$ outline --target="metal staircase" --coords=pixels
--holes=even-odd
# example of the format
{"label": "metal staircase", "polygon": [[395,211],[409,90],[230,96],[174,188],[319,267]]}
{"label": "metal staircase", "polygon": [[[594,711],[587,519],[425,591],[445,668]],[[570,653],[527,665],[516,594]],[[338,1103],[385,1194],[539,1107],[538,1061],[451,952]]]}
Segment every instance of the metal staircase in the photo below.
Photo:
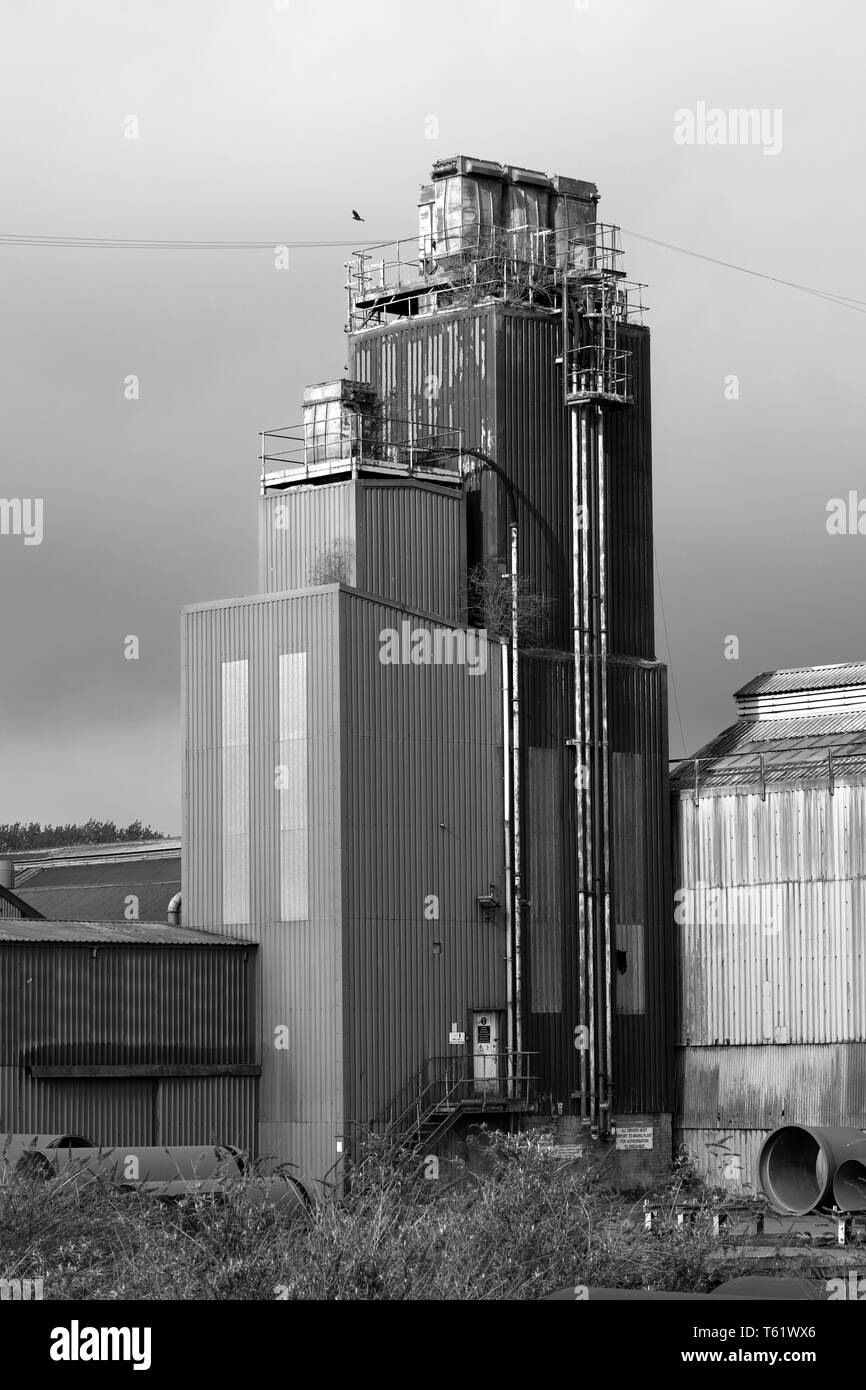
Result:
{"label": "metal staircase", "polygon": [[476,1076],[473,1056],[429,1058],[374,1122],[373,1127],[385,1136],[393,1150],[403,1147],[420,1147],[426,1152],[435,1147],[460,1118],[469,1114],[477,1115],[521,1112],[531,1108],[535,1077],[531,1074],[530,1065],[536,1054],[511,1052],[486,1056],[489,1075]]}

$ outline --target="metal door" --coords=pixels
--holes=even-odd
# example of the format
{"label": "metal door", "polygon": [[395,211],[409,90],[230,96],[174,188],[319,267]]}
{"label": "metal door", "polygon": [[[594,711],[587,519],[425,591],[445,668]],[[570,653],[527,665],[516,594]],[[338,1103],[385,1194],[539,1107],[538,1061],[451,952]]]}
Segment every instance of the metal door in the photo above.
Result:
{"label": "metal door", "polygon": [[473,1087],[475,1094],[497,1094],[499,1090],[499,1014],[494,1011],[473,1013]]}

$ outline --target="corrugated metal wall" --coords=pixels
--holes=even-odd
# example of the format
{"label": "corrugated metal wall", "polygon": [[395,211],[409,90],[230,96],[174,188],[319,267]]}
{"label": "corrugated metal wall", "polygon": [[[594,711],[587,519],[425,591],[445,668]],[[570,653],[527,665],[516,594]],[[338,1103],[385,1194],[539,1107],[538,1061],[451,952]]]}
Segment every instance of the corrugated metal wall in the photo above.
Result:
{"label": "corrugated metal wall", "polygon": [[[560,366],[561,323],[558,314],[497,303],[412,319],[350,336],[350,370],[356,379],[372,384],[383,395],[392,397],[394,415],[433,427],[462,429],[465,443],[490,453],[517,488],[522,572],[553,601],[549,644],[569,649],[572,640],[571,589],[571,472],[568,414],[563,398]],[[624,331],[624,342],[632,350],[636,406],[607,414],[608,559],[609,573],[608,608],[610,649],[620,655],[654,657],[652,547],[649,333],[633,327]],[[506,551],[507,507],[501,484],[488,472],[470,506],[469,563]]]}
{"label": "corrugated metal wall", "polygon": [[[261,1049],[262,1074],[259,1092],[260,1154],[296,1163],[314,1180],[332,1164],[342,1123],[342,1048],[337,588],[321,587],[296,594],[254,598],[190,608],[184,612],[183,711],[185,748],[183,889],[185,922],[260,942]],[[226,926],[222,922],[221,808],[224,797],[220,697],[222,663],[238,660],[249,662],[249,811],[250,921]],[[280,854],[281,800],[295,791],[281,771],[279,657],[305,652],[308,870],[308,918],[281,922],[282,880],[288,861]]]}
{"label": "corrugated metal wall", "polygon": [[130,1079],[122,1076],[94,1079],[38,1078],[31,1075],[31,1066],[243,1065],[256,1062],[255,1003],[255,954],[236,947],[124,947],[11,942],[0,945],[0,1127],[9,1131],[49,1132],[70,1128],[102,1144],[200,1142],[215,1135],[218,1142],[254,1146],[255,1078],[251,1076]]}
{"label": "corrugated metal wall", "polygon": [[[469,1032],[471,1009],[505,1009],[505,930],[501,910],[488,922],[475,899],[490,892],[502,904],[504,887],[501,644],[484,644],[487,668],[474,674],[461,665],[383,665],[379,659],[382,631],[401,628],[402,611],[343,591],[341,595],[341,709],[344,852],[343,866],[345,1011],[347,1047],[347,1117],[363,1124],[378,1115],[428,1058],[457,1054],[447,1041],[452,1022]],[[432,623],[413,620],[413,628],[432,630]]]}
{"label": "corrugated metal wall", "polygon": [[[674,965],[671,932],[667,766],[666,671],[659,663],[612,660],[608,662],[609,741],[611,750],[611,857],[613,922],[624,973],[614,973],[617,1009],[614,1021],[614,1102],[617,1113],[651,1113],[669,1110],[672,1102]],[[522,663],[523,733],[526,762],[524,824],[527,859],[528,943],[529,1048],[540,1050],[544,1093],[571,1108],[570,1093],[579,1086],[572,1030],[579,1022],[578,915],[574,855],[569,848],[577,843],[574,753],[565,743],[573,734],[573,663],[565,658],[526,657]],[[554,833],[550,833],[553,808],[559,811]]]}
{"label": "corrugated metal wall", "polygon": [[352,479],[317,485],[299,485],[262,497],[259,503],[259,585],[261,593],[276,593],[304,589],[317,582],[316,567],[337,543],[346,566],[344,582],[355,585],[357,580],[357,485]]}
{"label": "corrugated metal wall", "polygon": [[466,500],[462,490],[427,485],[365,481],[360,486],[358,587],[373,595],[396,602],[407,608],[425,611],[453,622],[460,621],[465,604],[466,548]]}
{"label": "corrugated metal wall", "polygon": [[692,795],[684,793],[674,799],[674,898],[679,946],[678,1123],[683,1143],[691,1144],[713,1172],[723,1127],[745,1133],[742,1180],[731,1174],[731,1182],[755,1182],[754,1161],[762,1138],[780,1123],[862,1126],[866,1109],[866,785],[837,783],[832,796],[827,786],[768,788],[765,800],[758,794],[702,794],[696,807]]}
{"label": "corrugated metal wall", "polygon": [[[462,490],[412,482],[377,481],[368,478],[321,484],[310,487],[296,486],[260,499],[260,584],[264,593],[293,591],[317,583],[317,564],[337,546],[346,566],[340,581],[371,594],[457,622],[461,616],[465,600],[466,544],[466,501]],[[341,577],[334,573],[323,575],[321,582],[336,582]]]}
{"label": "corrugated metal wall", "polygon": [[729,1043],[866,1041],[866,785],[837,785],[832,797],[827,787],[794,787],[747,795],[702,795],[696,808],[692,795],[680,795],[675,802],[677,915],[679,920],[681,1015],[679,1043],[697,1045]]}

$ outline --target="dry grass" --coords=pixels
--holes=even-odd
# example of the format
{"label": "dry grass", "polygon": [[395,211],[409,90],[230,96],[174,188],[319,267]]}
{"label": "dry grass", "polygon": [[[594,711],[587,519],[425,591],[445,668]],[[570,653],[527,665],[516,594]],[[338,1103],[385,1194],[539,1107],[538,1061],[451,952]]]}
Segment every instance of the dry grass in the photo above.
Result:
{"label": "dry grass", "polygon": [[162,1204],[135,1192],[124,1194],[99,1179],[80,1186],[66,1177],[41,1184],[14,1178],[0,1184],[0,1270],[4,1278],[43,1278],[46,1299],[230,1300],[530,1300],[569,1285],[703,1291],[745,1269],[745,1263],[713,1264],[712,1216],[720,1204],[710,1196],[700,1203],[695,1222],[683,1231],[664,1223],[644,1232],[638,1204],[606,1191],[595,1176],[548,1158],[535,1138],[490,1135],[481,1176],[459,1167],[453,1180],[439,1184],[426,1183],[416,1157],[388,1155],[377,1141],[369,1141],[357,1165],[348,1195],[293,1218],[245,1203],[243,1181],[221,1201],[194,1197]]}

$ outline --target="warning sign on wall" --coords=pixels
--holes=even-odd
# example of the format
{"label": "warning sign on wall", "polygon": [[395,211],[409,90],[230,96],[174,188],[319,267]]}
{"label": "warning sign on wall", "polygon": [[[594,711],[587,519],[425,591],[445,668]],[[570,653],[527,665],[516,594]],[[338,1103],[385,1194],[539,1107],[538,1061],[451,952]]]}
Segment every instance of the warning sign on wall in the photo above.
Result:
{"label": "warning sign on wall", "polygon": [[617,1150],[653,1150],[653,1130],[651,1126],[646,1127],[632,1126],[617,1126],[615,1146]]}

